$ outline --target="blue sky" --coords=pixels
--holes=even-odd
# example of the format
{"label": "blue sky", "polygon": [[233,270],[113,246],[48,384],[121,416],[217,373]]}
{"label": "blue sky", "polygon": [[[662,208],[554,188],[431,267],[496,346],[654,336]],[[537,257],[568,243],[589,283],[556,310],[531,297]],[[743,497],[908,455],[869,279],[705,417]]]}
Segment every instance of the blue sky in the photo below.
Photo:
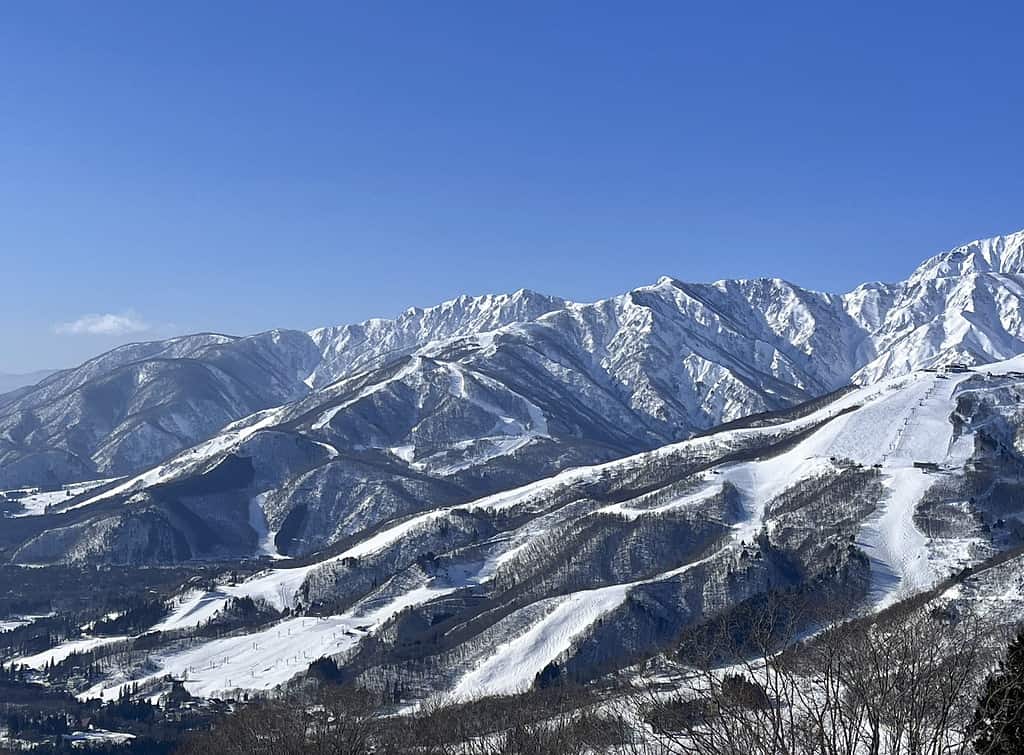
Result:
{"label": "blue sky", "polygon": [[67,365],[122,342],[203,329],[245,334],[275,326],[305,328],[381,316],[459,295],[528,287],[583,300],[611,295],[666,275],[692,280],[775,275],[824,290],[845,290],[865,279],[900,279],[925,256],[968,240],[1024,228],[1021,133],[1024,116],[1020,4],[802,3],[287,3],[231,2],[119,3],[18,2],[3,5],[0,30],[0,372]]}

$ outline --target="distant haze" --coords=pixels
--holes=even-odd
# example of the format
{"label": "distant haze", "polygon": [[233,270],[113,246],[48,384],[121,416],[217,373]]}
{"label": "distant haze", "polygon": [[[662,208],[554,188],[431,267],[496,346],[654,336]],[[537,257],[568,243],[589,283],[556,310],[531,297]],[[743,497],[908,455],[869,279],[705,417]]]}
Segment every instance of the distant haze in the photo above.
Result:
{"label": "distant haze", "polygon": [[0,373],[0,394],[8,392],[24,386],[33,385],[53,373],[57,370],[41,370],[27,373]]}

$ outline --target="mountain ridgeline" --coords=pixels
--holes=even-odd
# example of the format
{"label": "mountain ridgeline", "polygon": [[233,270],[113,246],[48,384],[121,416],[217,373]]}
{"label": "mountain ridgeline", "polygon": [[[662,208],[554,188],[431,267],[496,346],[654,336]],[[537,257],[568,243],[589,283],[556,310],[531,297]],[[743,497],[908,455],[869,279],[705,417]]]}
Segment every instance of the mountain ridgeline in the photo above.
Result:
{"label": "mountain ridgeline", "polygon": [[[868,384],[935,365],[988,363],[1024,352],[1024,237],[1024,232],[965,245],[928,260],[903,284],[866,284],[843,296],[807,291],[778,278],[692,284],[670,279],[589,305],[521,290],[511,295],[464,297],[427,309],[410,308],[397,318],[304,332],[279,330],[241,338],[208,333],[122,347],[0,398],[0,488],[52,487],[81,480],[127,477],[118,496],[135,495],[160,509],[156,519],[140,525],[141,506],[105,517],[107,536],[98,539],[87,513],[62,512],[74,504],[57,500],[58,528],[47,519],[21,524],[2,546],[54,558],[166,561],[252,554],[269,531],[278,553],[297,556],[314,552],[388,519],[417,512],[429,505],[460,503],[585,464],[598,463],[659,447],[750,415],[780,411],[851,384]],[[215,490],[203,481],[231,455],[245,458],[251,470],[246,483]],[[133,546],[111,547],[122,536],[149,543],[142,554]],[[198,509],[185,516],[167,513],[171,501]]]}
{"label": "mountain ridgeline", "polygon": [[[128,690],[152,696],[177,679],[194,695],[221,696],[285,686],[322,656],[334,675],[388,697],[468,699],[517,692],[560,680],[589,681],[670,648],[679,656],[716,621],[738,621],[768,598],[879,611],[916,596],[979,603],[998,593],[1001,607],[1024,618],[1024,595],[1007,590],[1024,575],[1024,509],[1020,505],[1024,461],[1024,232],[967,245],[928,260],[903,284],[866,284],[842,296],[812,292],[774,278],[690,285],[670,278],[604,301],[583,305],[529,292],[459,299],[385,320],[305,332],[274,331],[244,338],[207,334],[123,347],[0,397],[0,559],[11,565],[62,568],[202,565],[212,577],[190,582],[116,636],[84,635],[12,660],[73,681],[75,694],[118,699]],[[65,662],[61,647],[88,648],[88,674],[80,678]]]}
{"label": "mountain ridgeline", "polygon": [[[1012,356],[1024,348],[1024,232],[965,245],[927,260],[902,284],[867,283],[842,296],[812,292],[776,278],[692,284],[669,279],[591,304],[579,304],[522,290],[510,295],[464,297],[427,309],[411,308],[396,318],[303,332],[279,330],[248,337],[202,334],[123,347],[0,397],[0,486],[49,485],[137,473],[221,432],[229,423],[297,401],[305,414],[343,404],[333,437],[340,452],[374,447],[402,460],[404,447],[429,469],[443,458],[450,467],[539,442],[586,447],[578,452],[590,460],[654,447],[750,414],[781,409],[855,382],[867,383],[938,364],[987,362]],[[365,430],[372,406],[374,434]]]}

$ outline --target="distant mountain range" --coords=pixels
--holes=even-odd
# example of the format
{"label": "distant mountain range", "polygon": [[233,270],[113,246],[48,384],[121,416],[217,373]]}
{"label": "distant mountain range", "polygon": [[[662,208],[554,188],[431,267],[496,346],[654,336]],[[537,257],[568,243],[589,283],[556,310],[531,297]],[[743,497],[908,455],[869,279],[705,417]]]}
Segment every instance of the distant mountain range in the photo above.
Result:
{"label": "distant mountain range", "polygon": [[657,446],[750,414],[778,410],[852,383],[868,383],[937,364],[976,364],[1007,358],[1024,350],[1024,232],[965,245],[927,260],[904,283],[867,283],[844,295],[809,291],[777,278],[690,284],[669,278],[603,301],[583,305],[525,290],[510,294],[459,298],[428,309],[411,308],[396,318],[301,332],[278,330],[247,337],[201,334],[122,347],[0,397],[0,486],[43,485],[137,473],[219,433],[230,423],[279,406],[274,416],[309,435],[322,435],[340,451],[374,452],[423,472],[463,470],[481,462],[556,446],[567,462],[592,462]]}
{"label": "distant mountain range", "polygon": [[[1023,232],[965,245],[927,260],[902,284],[867,283],[844,295],[812,292],[776,278],[693,284],[667,278],[607,300],[584,305],[527,291],[457,300],[357,325],[239,337],[205,334],[123,347],[0,397],[0,489],[42,485],[51,491],[18,492],[4,502],[0,559],[17,564],[151,565],[266,559],[268,571],[250,580],[189,588],[154,631],[170,633],[155,667],[123,669],[90,691],[116,697],[124,680],[140,680],[147,694],[167,675],[210,668],[188,679],[192,692],[220,695],[233,686],[216,659],[253,653],[244,689],[270,689],[303,671],[288,653],[334,656],[345,675],[375,689],[469,697],[521,690],[545,678],[590,679],[653,653],[680,633],[783,589],[825,602],[837,593],[865,608],[882,608],[1024,543],[1024,441],[1024,301]],[[208,620],[241,596],[283,616],[270,627],[181,649],[177,632]],[[999,590],[1024,574],[1018,555],[989,573]]]}
{"label": "distant mountain range", "polygon": [[56,370],[40,370],[36,371],[23,373],[0,373],[0,394],[7,393],[23,387],[34,385],[50,375],[56,372]]}
{"label": "distant mountain range", "polygon": [[[139,519],[146,507],[135,507],[107,521],[102,539],[93,527],[40,534],[30,550],[40,558],[162,562],[256,553],[259,528],[273,533],[276,552],[294,557],[314,553],[381,522],[437,505],[465,502],[568,469],[652,450],[742,418],[786,409],[855,383],[865,385],[939,365],[988,363],[1024,352],[1024,232],[969,244],[926,260],[903,284],[868,283],[842,295],[816,293],[775,278],[691,284],[668,278],[607,300],[584,305],[523,290],[508,295],[464,297],[426,309],[411,308],[396,318],[304,332],[277,330],[246,337],[205,334],[125,346],[0,397],[0,489],[123,477],[111,498],[150,501],[162,512]],[[168,514],[168,490],[187,490],[196,503],[195,515]]]}

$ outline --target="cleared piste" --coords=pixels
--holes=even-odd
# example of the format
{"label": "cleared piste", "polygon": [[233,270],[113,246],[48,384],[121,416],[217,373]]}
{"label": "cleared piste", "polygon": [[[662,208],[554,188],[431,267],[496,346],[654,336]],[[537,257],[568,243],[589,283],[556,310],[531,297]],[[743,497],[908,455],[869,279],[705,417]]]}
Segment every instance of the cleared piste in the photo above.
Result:
{"label": "cleared piste", "polygon": [[[846,458],[865,465],[882,464],[883,483],[890,492],[875,515],[863,526],[857,542],[871,558],[873,602],[879,607],[929,585],[947,566],[930,559],[927,537],[913,524],[913,512],[932,479],[912,464],[917,460],[962,467],[966,443],[954,443],[949,418],[955,406],[954,390],[969,374],[941,377],[932,372],[917,374],[858,389],[805,417],[771,428],[769,432],[803,430],[821,425],[784,453],[753,461],[721,465],[704,487],[665,505],[690,505],[732,483],[740,493],[745,514],[723,546],[701,563],[750,541],[763,526],[766,503],[799,480],[835,468],[832,459]],[[304,670],[314,658],[350,650],[402,609],[456,590],[460,584],[428,584],[417,586],[372,609],[356,609],[327,618],[295,617],[248,635],[201,642],[190,648],[153,657],[159,669],[138,682],[171,674],[184,679],[193,694],[214,695],[237,689],[270,689]],[[509,637],[452,682],[452,694],[460,698],[517,691],[530,687],[539,671],[565,653],[594,623],[621,605],[635,586],[677,577],[700,562],[694,562],[652,578],[547,598],[529,607],[530,622],[510,623]],[[155,628],[180,628],[207,620],[232,596],[262,597],[280,608],[289,605],[314,565],[293,569],[274,569],[239,584],[208,593],[184,594],[174,612]],[[481,500],[465,507],[501,510],[528,504],[547,488],[596,477],[608,468],[639,463],[669,452],[670,448],[601,466],[569,470],[551,478]],[[385,527],[331,560],[364,555],[380,550],[442,514],[442,508]],[[464,584],[487,581],[501,557],[544,533],[527,524],[521,533],[505,533],[475,576],[467,574]],[[109,680],[94,687],[85,694],[116,697],[124,680]],[[987,368],[994,373],[1022,368],[1017,360]],[[760,427],[721,434],[766,433]],[[685,442],[691,444],[715,442],[713,436]]]}

